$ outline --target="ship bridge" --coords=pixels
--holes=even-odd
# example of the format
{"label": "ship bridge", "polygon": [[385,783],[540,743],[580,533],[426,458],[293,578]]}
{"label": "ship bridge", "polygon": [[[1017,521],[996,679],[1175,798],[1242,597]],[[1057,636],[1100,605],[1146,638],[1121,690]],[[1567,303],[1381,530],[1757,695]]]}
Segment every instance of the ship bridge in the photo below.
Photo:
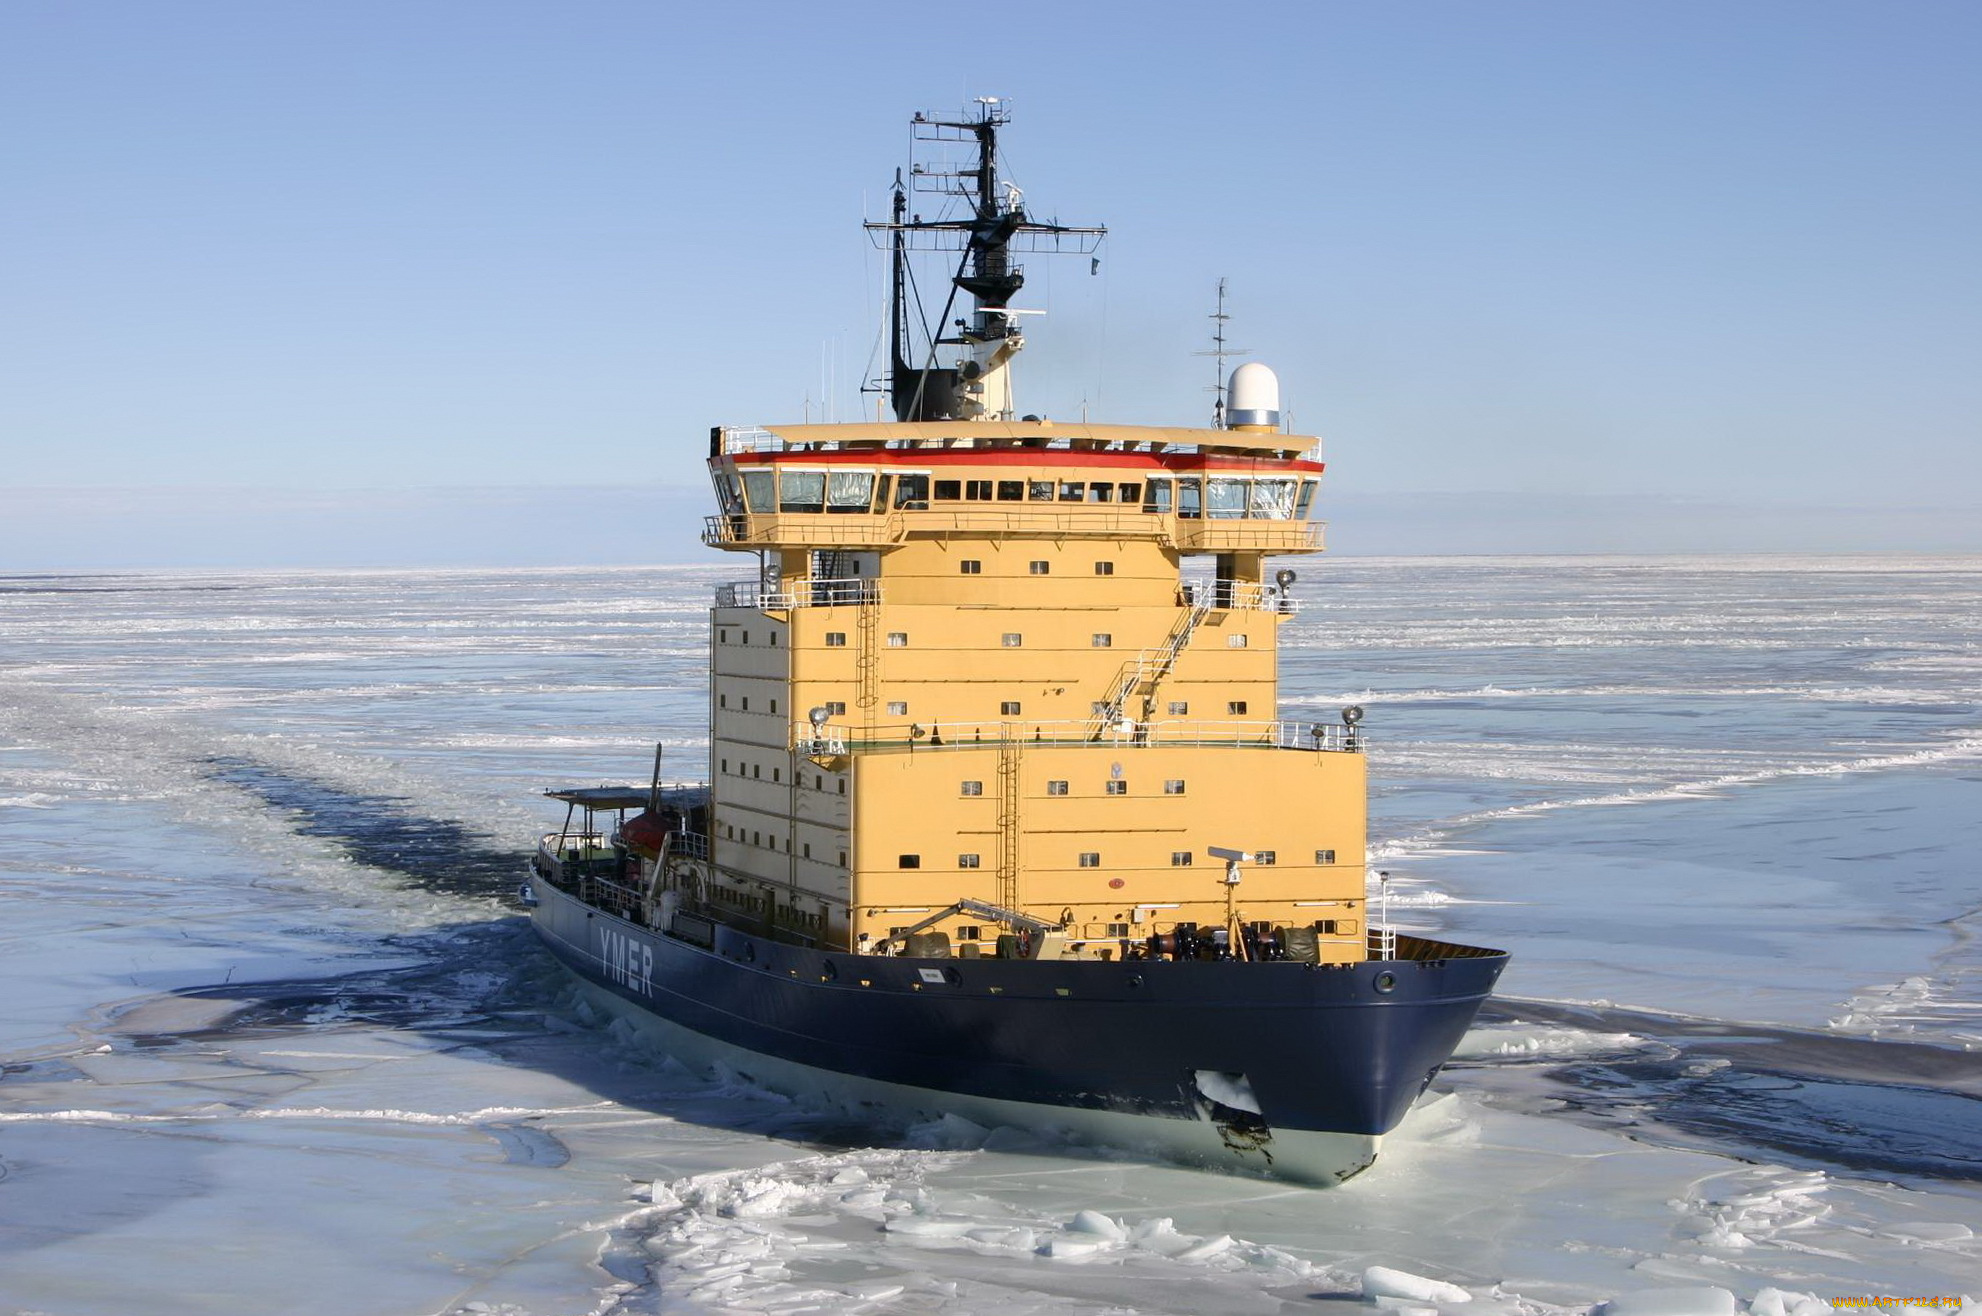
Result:
{"label": "ship bridge", "polygon": [[1314,437],[1238,430],[1075,424],[1032,421],[887,423],[718,429],[712,432],[710,463],[722,512],[705,520],[704,542],[719,548],[883,549],[917,538],[963,535],[1148,540],[1182,554],[1225,553],[1301,554],[1322,549],[1322,524],[1308,520],[1322,468]]}

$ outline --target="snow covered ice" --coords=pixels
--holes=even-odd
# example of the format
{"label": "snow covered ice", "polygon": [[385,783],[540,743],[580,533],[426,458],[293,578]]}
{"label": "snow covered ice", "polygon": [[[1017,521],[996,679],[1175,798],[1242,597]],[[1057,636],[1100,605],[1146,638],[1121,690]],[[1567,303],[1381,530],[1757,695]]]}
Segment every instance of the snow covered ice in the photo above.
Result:
{"label": "snow covered ice", "polygon": [[1400,925],[1515,952],[1499,999],[1372,1170],[1333,1192],[1193,1171],[957,1120],[893,1129],[676,1066],[575,993],[507,904],[547,786],[642,779],[656,738],[678,776],[698,775],[705,739],[703,607],[726,569],[174,574],[0,578],[0,885],[8,1008],[0,1014],[0,1314],[833,1312],[1092,1313],[1472,1312],[1484,1316],[1818,1316],[1833,1299],[1982,1293],[1982,741],[1982,559],[1339,560],[1309,574],[1283,666],[1284,715],[1328,719],[1346,702],[1370,709],[1375,850]]}

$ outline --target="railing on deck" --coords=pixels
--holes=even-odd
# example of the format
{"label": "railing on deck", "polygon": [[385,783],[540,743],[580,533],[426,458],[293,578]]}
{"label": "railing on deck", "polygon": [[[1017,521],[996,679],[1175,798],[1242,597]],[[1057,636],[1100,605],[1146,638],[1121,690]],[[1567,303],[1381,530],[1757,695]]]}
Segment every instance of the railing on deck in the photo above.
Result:
{"label": "railing on deck", "polygon": [[1171,720],[1140,722],[1124,719],[1097,731],[1091,721],[898,723],[865,728],[826,724],[816,728],[806,723],[791,724],[791,746],[796,752],[819,757],[888,750],[922,751],[994,747],[1007,743],[1050,745],[1102,745],[1117,748],[1181,746],[1220,746],[1330,752],[1362,752],[1368,739],[1357,727],[1324,722]]}
{"label": "railing on deck", "polygon": [[715,606],[752,608],[770,611],[809,607],[851,606],[881,602],[882,596],[881,583],[877,580],[860,578],[787,581],[771,586],[755,580],[718,585],[715,596]]}
{"label": "railing on deck", "polygon": [[1210,519],[1089,504],[1067,505],[1017,504],[1013,511],[945,506],[896,510],[887,514],[818,512],[736,513],[704,517],[703,542],[710,547],[752,547],[779,544],[824,546],[887,545],[903,542],[909,535],[943,535],[1153,537],[1198,551],[1304,552],[1322,549],[1326,522],[1258,517]]}

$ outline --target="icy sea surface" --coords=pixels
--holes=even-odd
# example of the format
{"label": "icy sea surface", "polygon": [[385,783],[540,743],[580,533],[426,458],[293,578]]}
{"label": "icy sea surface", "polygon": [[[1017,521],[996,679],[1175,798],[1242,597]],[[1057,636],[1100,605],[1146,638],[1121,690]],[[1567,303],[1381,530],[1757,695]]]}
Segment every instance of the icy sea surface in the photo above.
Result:
{"label": "icy sea surface", "polygon": [[724,569],[0,577],[0,1313],[595,1314],[691,1311],[1044,1313],[1583,1312],[1609,1300],[1611,1316],[1807,1315],[1834,1299],[1982,1294],[1982,558],[1365,559],[1301,564],[1304,612],[1285,629],[1282,715],[1327,720],[1360,703],[1373,741],[1373,847],[1399,924],[1514,951],[1501,996],[1373,1170],[1330,1193],[1191,1171],[957,1123],[882,1129],[674,1064],[583,1004],[509,901],[548,786],[643,781],[657,739],[675,777],[699,776],[706,708],[704,606]]}

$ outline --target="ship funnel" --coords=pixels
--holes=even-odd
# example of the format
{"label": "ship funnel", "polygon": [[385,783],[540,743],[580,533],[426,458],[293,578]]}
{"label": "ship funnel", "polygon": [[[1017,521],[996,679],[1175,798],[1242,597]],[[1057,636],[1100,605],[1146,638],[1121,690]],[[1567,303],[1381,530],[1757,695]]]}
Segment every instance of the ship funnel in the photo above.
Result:
{"label": "ship funnel", "polygon": [[1277,377],[1268,366],[1254,362],[1238,365],[1231,373],[1227,394],[1226,423],[1228,428],[1247,431],[1277,430],[1281,422],[1280,395]]}

